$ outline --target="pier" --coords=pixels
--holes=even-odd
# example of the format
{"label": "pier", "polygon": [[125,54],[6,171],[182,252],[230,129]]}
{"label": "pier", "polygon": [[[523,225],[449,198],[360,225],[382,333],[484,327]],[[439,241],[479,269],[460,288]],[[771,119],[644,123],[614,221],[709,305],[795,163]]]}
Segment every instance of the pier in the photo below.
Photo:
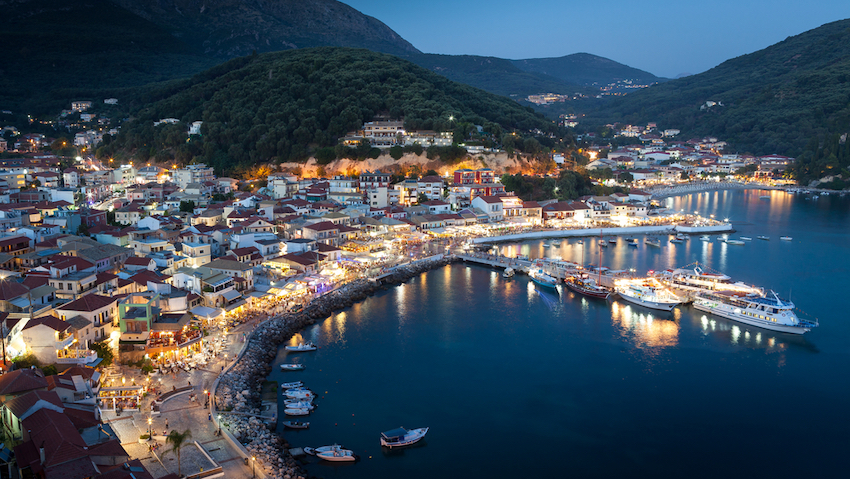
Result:
{"label": "pier", "polygon": [[597,271],[590,271],[574,263],[563,261],[557,261],[545,258],[533,261],[479,253],[474,254],[459,254],[455,256],[466,263],[471,263],[501,269],[513,268],[518,273],[528,274],[532,270],[542,270],[547,274],[562,280],[568,277],[583,274],[587,274],[597,280],[603,286],[613,288],[615,280],[626,276],[625,272],[613,273],[604,271],[600,278]]}

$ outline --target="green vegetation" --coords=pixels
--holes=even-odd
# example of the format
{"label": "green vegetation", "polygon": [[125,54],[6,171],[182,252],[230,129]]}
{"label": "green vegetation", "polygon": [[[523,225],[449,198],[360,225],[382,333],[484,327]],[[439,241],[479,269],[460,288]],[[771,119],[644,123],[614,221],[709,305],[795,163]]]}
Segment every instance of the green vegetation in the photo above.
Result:
{"label": "green vegetation", "polygon": [[192,435],[191,431],[188,429],[181,433],[175,430],[170,431],[164,442],[171,445],[170,449],[163,451],[163,456],[167,453],[176,453],[178,461],[178,476],[182,476],[181,465],[181,450],[188,442]]}
{"label": "green vegetation", "polygon": [[[406,128],[447,131],[461,124],[482,125],[487,132],[518,131],[520,139],[531,131],[553,134],[571,145],[572,139],[550,121],[510,100],[453,82],[394,56],[344,48],[318,48],[265,54],[234,59],[188,80],[169,85],[147,95],[144,104],[110,144],[98,150],[100,155],[121,158],[131,156],[146,162],[149,157],[159,161],[205,162],[221,173],[263,162],[300,161],[323,148],[334,147],[337,157],[351,155],[357,158],[373,157],[376,153],[365,145],[352,148],[336,144],[339,138],[379,116],[404,119]],[[187,123],[204,120],[201,136],[186,140]],[[181,119],[179,124],[153,126],[154,121],[169,117]],[[328,150],[320,150],[326,162],[330,157]]]}
{"label": "green vegetation", "polygon": [[97,356],[102,359],[102,360],[99,366],[104,368],[110,366],[114,360],[114,352],[110,346],[109,347],[108,341],[103,341],[99,342],[93,343],[90,346],[91,349],[96,352]]}
{"label": "green vegetation", "polygon": [[577,53],[561,57],[517,60],[510,61],[514,65],[525,72],[535,72],[551,76],[565,82],[578,85],[605,85],[620,80],[632,80],[643,85],[665,80],[648,72],[627,66],[606,58],[586,53]]}
{"label": "green vegetation", "polygon": [[812,138],[789,172],[801,185],[808,185],[811,181],[820,179],[829,176],[841,176],[828,183],[819,185],[819,187],[835,189],[843,189],[850,184],[850,138],[844,136],[843,142],[841,134],[833,133],[827,139]]}
{"label": "green vegetation", "polygon": [[[660,128],[679,128],[684,137],[710,135],[725,140],[737,151],[755,154],[781,154],[795,157],[801,156],[814,137],[827,144],[831,154],[835,153],[833,137],[850,131],[850,19],[835,22],[787,39],[763,50],[729,60],[704,73],[653,86],[610,102],[603,108],[589,112],[583,124],[602,125],[613,122],[640,124],[656,121]],[[816,151],[822,146],[807,148],[812,154],[800,171],[805,178],[818,177],[824,170]],[[714,106],[703,108],[707,101],[720,102]]]}
{"label": "green vegetation", "polygon": [[194,201],[190,200],[188,201],[181,201],[179,205],[179,210],[180,212],[184,212],[193,213],[195,208],[195,204]]}
{"label": "green vegetation", "polygon": [[524,176],[519,174],[515,175],[503,175],[501,180],[507,191],[511,191],[524,200],[533,201],[549,199],[568,200],[573,200],[586,195],[604,195],[623,190],[619,188],[612,189],[593,184],[588,174],[563,169],[557,177]]}

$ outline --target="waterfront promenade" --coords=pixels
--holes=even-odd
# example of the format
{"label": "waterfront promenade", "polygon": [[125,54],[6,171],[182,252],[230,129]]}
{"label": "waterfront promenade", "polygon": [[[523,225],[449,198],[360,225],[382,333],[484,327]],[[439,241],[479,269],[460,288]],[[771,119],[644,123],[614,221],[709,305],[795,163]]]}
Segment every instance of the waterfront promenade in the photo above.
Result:
{"label": "waterfront promenade", "polygon": [[595,228],[560,230],[548,230],[484,237],[471,238],[470,241],[475,244],[485,244],[503,242],[510,242],[552,238],[585,237],[614,236],[645,234],[677,233],[690,234],[718,234],[734,232],[734,228],[729,224],[720,224],[716,225],[696,226],[667,225],[608,228]]}

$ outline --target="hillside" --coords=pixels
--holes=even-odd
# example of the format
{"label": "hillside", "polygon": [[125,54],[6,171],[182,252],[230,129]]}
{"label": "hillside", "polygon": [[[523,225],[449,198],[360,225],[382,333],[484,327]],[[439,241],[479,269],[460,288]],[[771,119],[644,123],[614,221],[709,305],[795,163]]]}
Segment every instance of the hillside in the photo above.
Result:
{"label": "hillside", "polygon": [[521,98],[529,95],[549,92],[565,94],[572,94],[577,92],[586,93],[590,91],[588,88],[537,72],[520,70],[511,60],[494,57],[487,57],[471,55],[454,55],[423,54],[406,57],[418,65],[458,82],[464,83],[493,93],[516,98]]}
{"label": "hillside", "polygon": [[17,113],[54,113],[74,99],[100,99],[113,96],[122,101],[127,92],[125,88],[192,76],[231,58],[258,52],[329,45],[358,47],[398,54],[417,54],[416,49],[381,22],[334,0],[287,0],[271,2],[256,0],[118,0],[105,0],[0,0],[0,8],[3,12],[3,27],[0,31],[0,43],[8,56],[0,70],[0,108],[13,110]]}
{"label": "hillside", "polygon": [[[302,161],[316,148],[336,146],[338,138],[380,115],[392,118],[404,118],[407,129],[447,130],[460,125],[479,124],[498,135],[498,130],[525,133],[533,129],[561,133],[553,123],[510,100],[457,83],[394,56],[362,50],[325,47],[255,55],[235,59],[180,83],[149,94],[139,100],[145,105],[134,113],[134,120],[123,127],[117,139],[103,149],[99,154],[119,157],[132,156],[143,161],[151,157],[162,162],[199,160],[212,165],[220,172],[268,161]],[[203,120],[202,135],[186,142],[187,123]],[[153,126],[154,121],[172,117],[182,121],[178,124]]]}
{"label": "hillside", "polygon": [[[613,122],[644,124],[649,121],[657,122],[660,128],[681,128],[683,136],[715,135],[727,141],[738,151],[756,154],[771,154],[800,155],[813,138],[821,140],[850,131],[850,19],[828,24],[785,40],[760,51],[729,60],[706,72],[656,85],[610,102],[604,107],[588,113],[585,123],[600,125]],[[722,102],[708,108],[701,108],[707,101]]]}
{"label": "hillside", "polygon": [[630,67],[606,58],[586,53],[579,53],[561,57],[514,60],[510,62],[522,71],[537,73],[553,77],[568,83],[587,86],[592,85],[603,86],[617,81],[632,80],[637,83],[648,84],[666,80],[645,71]]}

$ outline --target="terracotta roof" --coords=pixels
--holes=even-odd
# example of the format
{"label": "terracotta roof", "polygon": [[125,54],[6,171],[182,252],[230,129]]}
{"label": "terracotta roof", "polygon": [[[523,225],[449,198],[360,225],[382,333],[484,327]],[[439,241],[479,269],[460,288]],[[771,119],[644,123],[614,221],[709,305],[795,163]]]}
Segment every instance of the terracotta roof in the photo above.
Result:
{"label": "terracotta roof", "polygon": [[0,395],[8,395],[17,394],[23,392],[46,388],[47,384],[42,371],[38,369],[19,369],[0,376]]}
{"label": "terracotta roof", "polygon": [[139,266],[143,266],[147,267],[153,259],[149,258],[136,257],[130,257],[125,261],[125,265]]}
{"label": "terracotta roof", "polygon": [[64,407],[57,393],[50,391],[45,391],[35,390],[4,402],[4,405],[7,409],[19,419],[28,411],[40,401],[45,401],[64,410]]}
{"label": "terracotta roof", "polygon": [[326,231],[335,229],[339,229],[339,226],[329,221],[321,222],[309,225],[304,226],[304,228],[310,229],[314,231]]}
{"label": "terracotta roof", "polygon": [[23,284],[13,280],[4,280],[0,280],[0,300],[4,300],[8,301],[15,298],[25,295],[29,292],[29,289]]}
{"label": "terracotta roof", "polygon": [[53,316],[43,316],[31,320],[24,326],[23,331],[40,325],[44,325],[57,331],[64,331],[70,328],[72,326],[69,323]]}
{"label": "terracotta roof", "polygon": [[117,301],[115,298],[93,294],[88,294],[76,300],[58,307],[56,309],[60,311],[68,310],[73,311],[92,312],[109,306]]}

